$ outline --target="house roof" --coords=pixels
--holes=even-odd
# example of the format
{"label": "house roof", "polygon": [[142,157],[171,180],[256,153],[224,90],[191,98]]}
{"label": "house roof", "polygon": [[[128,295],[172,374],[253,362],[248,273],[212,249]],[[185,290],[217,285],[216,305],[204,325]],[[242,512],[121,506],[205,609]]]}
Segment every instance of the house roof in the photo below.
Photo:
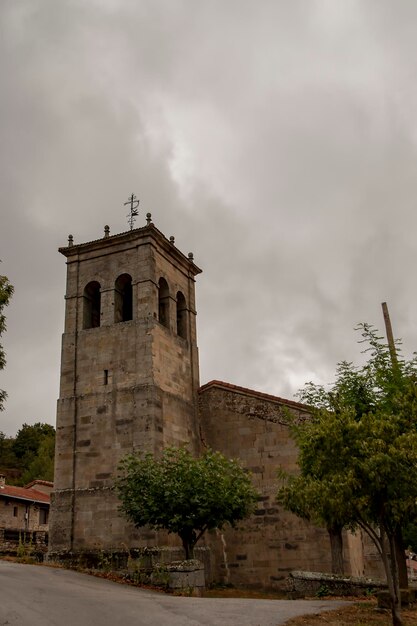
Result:
{"label": "house roof", "polygon": [[294,401],[250,389],[221,381],[213,380],[201,386],[199,390],[200,393],[211,388],[219,388],[227,391],[259,398],[278,403],[279,404],[283,404],[296,409],[308,412],[309,408],[307,405]]}
{"label": "house roof", "polygon": [[24,486],[25,489],[29,489],[33,488],[34,485],[40,485],[53,488],[53,482],[44,480],[36,479],[25,485]]}
{"label": "house roof", "polygon": [[0,497],[4,497],[8,498],[33,502],[45,504],[50,504],[50,497],[48,494],[38,491],[34,489],[29,489],[24,487],[20,487],[8,485],[4,485],[6,486],[0,488]]}

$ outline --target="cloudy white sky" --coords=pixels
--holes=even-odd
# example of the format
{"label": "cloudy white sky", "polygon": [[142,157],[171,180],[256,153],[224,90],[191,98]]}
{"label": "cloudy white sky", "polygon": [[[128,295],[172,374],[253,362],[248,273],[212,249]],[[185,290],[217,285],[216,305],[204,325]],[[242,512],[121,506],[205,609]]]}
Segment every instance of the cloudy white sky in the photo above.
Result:
{"label": "cloudy white sky", "polygon": [[112,234],[127,230],[125,201],[133,191],[141,200],[138,226],[144,225],[146,211],[166,236],[174,235],[182,252],[194,251],[196,262],[205,272],[197,278],[198,333],[202,384],[215,378],[290,398],[305,381],[329,382],[339,359],[356,359],[360,352],[353,327],[364,319],[382,328],[381,301],[388,302],[396,336],[402,337],[407,350],[417,349],[415,274],[417,218],[417,3],[413,0],[19,0],[2,0],[0,7],[0,185],[1,191],[0,270],[15,286],[15,296],[7,310],[8,330],[1,340],[9,358],[0,382],[10,395],[0,419],[0,430],[14,435],[23,422],[55,422],[65,285],[65,259],[56,252],[72,232],[76,244],[102,236],[104,223],[110,225]]}

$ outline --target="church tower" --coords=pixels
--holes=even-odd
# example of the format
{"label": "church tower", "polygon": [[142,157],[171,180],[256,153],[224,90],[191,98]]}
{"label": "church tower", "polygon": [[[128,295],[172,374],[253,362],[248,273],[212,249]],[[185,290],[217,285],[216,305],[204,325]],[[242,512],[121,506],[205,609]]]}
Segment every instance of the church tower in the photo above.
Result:
{"label": "church tower", "polygon": [[112,487],[119,461],[125,454],[135,451],[158,453],[164,446],[188,442],[192,450],[198,453],[197,392],[199,385],[198,351],[196,341],[195,278],[201,271],[195,264],[191,253],[186,256],[177,249],[173,236],[168,240],[153,224],[149,213],[146,226],[111,236],[106,225],[103,238],[83,244],[75,244],[71,235],[67,246],[58,250],[67,258],[67,276],[65,326],[62,342],[60,393],[57,412],[57,434],[55,468],[55,484],[51,510],[50,553],[57,555],[99,549],[116,549],[137,542],[140,535],[117,512],[118,503]]}

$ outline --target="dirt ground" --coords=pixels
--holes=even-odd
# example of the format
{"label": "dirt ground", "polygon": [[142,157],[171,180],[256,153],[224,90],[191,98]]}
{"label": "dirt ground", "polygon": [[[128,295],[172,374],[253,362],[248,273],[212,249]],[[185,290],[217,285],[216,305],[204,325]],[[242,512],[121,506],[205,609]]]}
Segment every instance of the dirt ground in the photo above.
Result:
{"label": "dirt ground", "polygon": [[[353,605],[318,615],[311,615],[292,619],[287,622],[285,626],[391,626],[392,622],[390,612],[378,610],[375,600],[368,600],[353,604]],[[417,608],[409,609],[402,609],[402,617],[404,622],[404,626],[416,626],[417,622]]]}
{"label": "dirt ground", "polygon": [[[391,626],[391,612],[383,610],[378,610],[376,599],[372,598],[363,599],[342,597],[337,599],[344,600],[351,599],[354,603],[350,606],[338,609],[325,613],[295,618],[287,622],[285,626]],[[246,597],[270,599],[286,598],[285,594],[277,592],[268,593],[259,591],[240,590],[231,588],[232,589],[217,589],[207,590],[202,594],[206,597]],[[417,626],[417,605],[413,608],[403,608],[402,611],[404,626]],[[336,598],[328,597],[320,599],[332,600]]]}

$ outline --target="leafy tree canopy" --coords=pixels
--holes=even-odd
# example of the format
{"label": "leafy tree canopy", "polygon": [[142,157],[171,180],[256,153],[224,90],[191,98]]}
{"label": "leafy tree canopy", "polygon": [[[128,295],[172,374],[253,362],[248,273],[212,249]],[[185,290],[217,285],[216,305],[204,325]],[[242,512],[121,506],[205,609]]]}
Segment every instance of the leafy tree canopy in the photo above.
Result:
{"label": "leafy tree canopy", "polygon": [[[414,426],[405,430],[401,416],[379,412],[364,414],[359,421],[352,410],[336,413],[320,410],[315,415],[315,419],[298,430],[295,436],[300,449],[299,454],[300,475],[289,478],[287,483],[280,491],[280,500],[298,514],[319,523],[332,524],[354,527],[360,522],[382,523],[387,530],[394,531],[397,526],[405,523],[415,515],[417,494],[417,432]],[[414,409],[414,420],[417,420],[417,402]]]}
{"label": "leafy tree canopy", "polygon": [[312,420],[292,427],[299,449],[300,476],[287,477],[286,483],[279,491],[279,500],[289,509],[305,518],[328,525],[360,526],[371,536],[383,560],[393,605],[393,624],[400,625],[397,559],[388,557],[395,554],[395,541],[398,531],[416,516],[417,486],[417,361],[415,356],[408,361],[400,356],[393,360],[388,347],[368,324],[359,326],[369,359],[364,365],[357,367],[350,363],[343,362],[337,367],[335,383],[329,389],[309,383],[298,396],[312,407]]}
{"label": "leafy tree canopy", "polygon": [[36,479],[49,481],[53,482],[54,478],[54,463],[55,441],[55,432],[45,435],[41,440],[36,454],[26,468],[22,475],[21,480],[22,484],[27,484]]}
{"label": "leafy tree canopy", "polygon": [[14,468],[16,465],[16,458],[13,451],[12,447],[14,439],[10,437],[6,437],[4,433],[0,431],[0,469],[2,472],[6,468]]}
{"label": "leafy tree canopy", "polygon": [[417,551],[417,524],[411,521],[403,530],[404,544],[407,548],[411,550],[411,552],[416,553]]}
{"label": "leafy tree canopy", "polygon": [[119,467],[121,474],[115,485],[121,502],[121,510],[138,528],[147,525],[154,529],[164,529],[171,533],[177,533],[182,541],[186,558],[192,558],[194,546],[206,530],[221,528],[228,522],[232,525],[248,516],[253,511],[258,495],[252,484],[250,476],[236,461],[228,459],[218,452],[208,450],[199,458],[193,457],[189,451],[184,448],[167,447],[163,452],[161,458],[156,458],[150,454],[143,456],[130,455],[124,458]]}
{"label": "leafy tree canopy", "polygon": [[[13,286],[11,285],[6,276],[0,276],[0,337],[6,329],[6,320],[5,316],[3,312],[4,308],[8,305],[14,290]],[[0,343],[0,371],[4,368],[6,362],[5,353],[3,348]],[[0,390],[0,411],[4,409],[4,401],[7,396],[7,394],[4,390]]]}
{"label": "leafy tree canopy", "polygon": [[417,377],[417,356],[415,352],[411,359],[406,359],[401,353],[401,344],[397,340],[396,357],[394,363],[388,346],[371,325],[364,323],[357,326],[356,330],[362,334],[359,343],[366,345],[363,354],[369,357],[362,366],[355,366],[352,362],[342,361],[337,365],[336,370],[335,382],[327,387],[309,382],[297,394],[301,401],[316,409],[327,409],[337,413],[348,408],[354,411],[358,418],[363,414],[376,410],[396,410],[398,404],[403,402],[402,396]]}
{"label": "leafy tree canopy", "polygon": [[6,475],[8,484],[24,485],[36,479],[53,481],[54,469],[55,430],[51,425],[44,423],[39,423],[32,425],[24,424],[19,430],[16,437],[7,437],[0,431],[0,471]]}
{"label": "leafy tree canopy", "polygon": [[26,459],[31,461],[36,455],[41,444],[45,437],[55,436],[55,428],[49,424],[39,422],[31,425],[24,423],[17,434],[13,444],[13,450],[17,458],[25,457]]}

